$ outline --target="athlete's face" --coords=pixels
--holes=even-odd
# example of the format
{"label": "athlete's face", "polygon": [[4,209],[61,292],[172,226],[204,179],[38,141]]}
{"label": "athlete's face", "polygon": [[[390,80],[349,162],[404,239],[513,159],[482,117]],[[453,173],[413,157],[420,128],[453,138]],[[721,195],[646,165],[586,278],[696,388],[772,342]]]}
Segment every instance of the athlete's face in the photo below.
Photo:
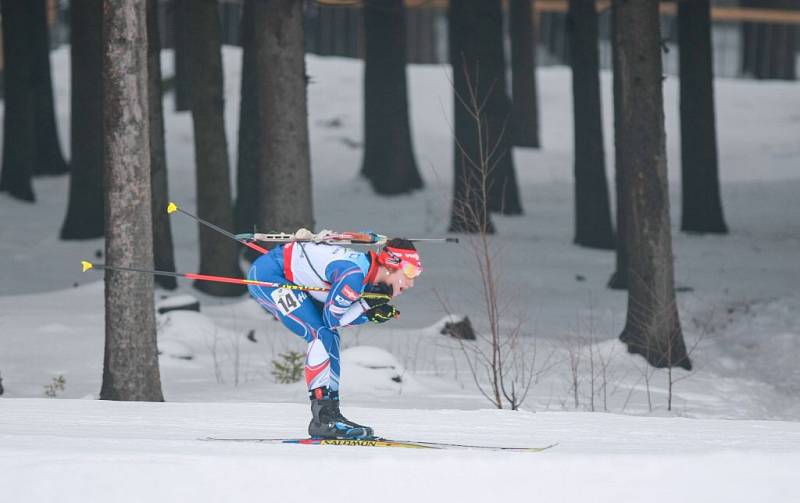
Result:
{"label": "athlete's face", "polygon": [[402,269],[392,270],[383,268],[377,279],[377,283],[383,283],[392,286],[393,296],[396,297],[414,286],[414,279],[408,278]]}

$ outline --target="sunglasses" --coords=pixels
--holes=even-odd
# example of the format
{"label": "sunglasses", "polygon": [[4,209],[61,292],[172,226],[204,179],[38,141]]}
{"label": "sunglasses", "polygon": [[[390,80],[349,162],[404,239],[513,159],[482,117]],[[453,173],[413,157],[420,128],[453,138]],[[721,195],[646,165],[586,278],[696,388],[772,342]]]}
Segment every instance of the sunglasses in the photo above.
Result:
{"label": "sunglasses", "polygon": [[422,272],[422,268],[409,262],[403,262],[402,267],[403,272],[405,276],[409,279],[413,279],[419,276]]}

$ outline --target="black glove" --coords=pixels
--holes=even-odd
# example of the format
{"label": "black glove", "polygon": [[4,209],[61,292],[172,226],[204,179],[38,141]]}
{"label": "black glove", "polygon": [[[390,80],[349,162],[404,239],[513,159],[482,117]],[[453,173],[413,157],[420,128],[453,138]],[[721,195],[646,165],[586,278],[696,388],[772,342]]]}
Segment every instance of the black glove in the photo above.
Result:
{"label": "black glove", "polygon": [[389,304],[383,304],[368,310],[365,314],[369,320],[375,323],[384,323],[400,316],[400,312],[395,307]]}
{"label": "black glove", "polygon": [[370,295],[362,295],[362,300],[365,310],[368,311],[376,307],[383,305],[388,304],[392,298],[393,290],[391,286],[383,283],[376,284],[367,292],[364,292]]}

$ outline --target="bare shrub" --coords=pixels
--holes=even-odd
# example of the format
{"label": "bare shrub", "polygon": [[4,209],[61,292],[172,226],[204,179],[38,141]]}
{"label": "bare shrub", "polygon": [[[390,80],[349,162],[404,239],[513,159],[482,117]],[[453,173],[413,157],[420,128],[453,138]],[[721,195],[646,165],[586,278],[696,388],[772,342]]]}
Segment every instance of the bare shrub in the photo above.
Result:
{"label": "bare shrub", "polygon": [[[481,306],[486,312],[486,330],[476,329],[476,341],[456,339],[466,359],[470,373],[478,390],[496,408],[508,407],[516,411],[525,400],[531,388],[548,368],[551,354],[537,367],[537,339],[521,333],[525,320],[516,316],[510,326],[503,326],[502,322],[509,309],[508,301],[503,300],[499,267],[500,252],[490,238],[494,231],[490,218],[489,200],[491,175],[506,152],[497,150],[506,128],[497,135],[498,140],[495,144],[489,145],[490,134],[484,112],[487,97],[477,96],[479,72],[475,72],[475,81],[471,80],[469,69],[462,65],[467,83],[467,96],[461,96],[454,90],[458,105],[463,106],[475,122],[478,150],[474,158],[461,146],[453,131],[457,147],[463,156],[463,190],[455,198],[453,204],[453,219],[459,230],[468,232],[465,242],[474,261],[481,293]],[[438,298],[447,313],[451,313],[442,297],[436,292]]]}
{"label": "bare shrub", "polygon": [[58,392],[63,392],[65,389],[66,381],[63,375],[59,375],[52,378],[50,383],[44,386],[44,392],[47,397],[54,398],[57,396]]}

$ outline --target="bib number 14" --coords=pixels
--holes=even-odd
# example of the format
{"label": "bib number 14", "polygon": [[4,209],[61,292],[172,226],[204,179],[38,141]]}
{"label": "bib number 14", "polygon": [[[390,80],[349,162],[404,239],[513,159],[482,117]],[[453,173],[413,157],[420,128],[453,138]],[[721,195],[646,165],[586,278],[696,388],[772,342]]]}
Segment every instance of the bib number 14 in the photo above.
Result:
{"label": "bib number 14", "polygon": [[271,293],[271,297],[278,308],[284,315],[288,314],[300,307],[301,304],[304,299],[298,298],[298,295],[294,291],[287,289],[280,288],[275,290]]}

